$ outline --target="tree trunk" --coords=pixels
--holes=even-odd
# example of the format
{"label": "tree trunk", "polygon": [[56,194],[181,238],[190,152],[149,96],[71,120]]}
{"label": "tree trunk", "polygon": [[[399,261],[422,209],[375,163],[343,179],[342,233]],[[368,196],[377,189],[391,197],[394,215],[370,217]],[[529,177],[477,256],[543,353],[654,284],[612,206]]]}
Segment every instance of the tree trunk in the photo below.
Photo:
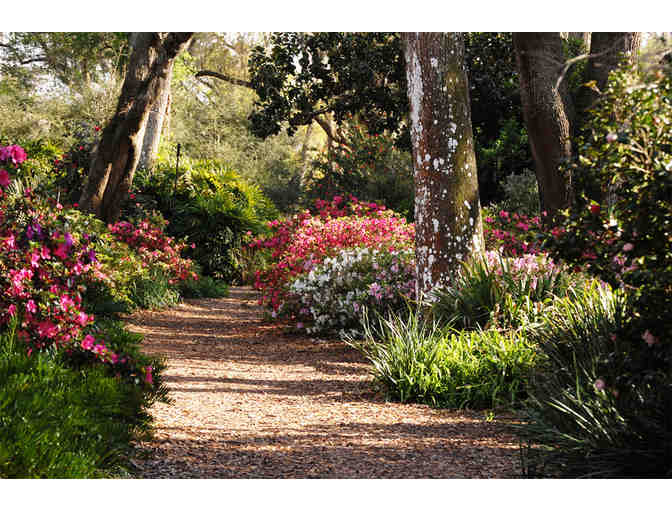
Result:
{"label": "tree trunk", "polygon": [[170,79],[172,75],[172,61],[167,72],[168,74],[168,79],[160,95],[152,106],[148,115],[144,129],[142,147],[138,164],[138,168],[151,169],[154,165],[158,151],[161,135],[164,131],[164,127],[167,122],[171,90]]}
{"label": "tree trunk", "polygon": [[572,154],[570,136],[573,117],[573,108],[567,91],[567,80],[563,80],[557,89],[556,84],[564,62],[560,33],[513,33],[513,40],[518,69],[524,120],[526,124],[539,187],[542,211],[546,211],[551,219],[555,217],[558,211],[569,206],[571,197],[571,175],[559,171],[559,166],[564,162],[569,160]]}
{"label": "tree trunk", "polygon": [[641,33],[633,32],[628,33],[610,32],[593,32],[591,39],[590,56],[588,60],[584,74],[584,82],[595,82],[596,89],[589,87],[582,87],[578,101],[581,112],[589,107],[599,98],[600,94],[606,87],[610,72],[616,69],[626,58],[631,64],[635,63],[641,42]]}
{"label": "tree trunk", "polygon": [[133,177],[140,155],[142,140],[142,132],[150,109],[170,79],[169,73],[172,68],[172,63],[191,37],[193,33],[135,33],[132,38],[134,43],[126,75],[115,114],[104,130],[80,200],[80,206],[85,211],[93,213],[105,221],[112,222],[118,220],[122,200],[130,189]]}
{"label": "tree trunk", "polygon": [[403,36],[409,98],[415,185],[416,271],[418,297],[427,296],[434,288],[450,286],[460,269],[460,261],[466,261],[484,248],[467,78],[464,60],[464,37],[458,33],[408,33]]}

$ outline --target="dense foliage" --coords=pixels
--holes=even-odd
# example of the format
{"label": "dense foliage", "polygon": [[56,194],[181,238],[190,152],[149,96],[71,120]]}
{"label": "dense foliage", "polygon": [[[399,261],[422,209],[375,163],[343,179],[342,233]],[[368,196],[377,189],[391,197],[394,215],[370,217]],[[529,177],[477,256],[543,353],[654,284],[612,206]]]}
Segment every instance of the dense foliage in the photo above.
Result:
{"label": "dense foliage", "polygon": [[239,281],[241,251],[248,231],[258,235],[265,230],[265,222],[276,217],[277,213],[273,205],[261,192],[257,186],[249,184],[235,172],[220,166],[215,162],[205,161],[188,162],[181,166],[176,180],[175,170],[161,166],[153,172],[140,175],[135,184],[136,190],[129,197],[126,214],[144,216],[147,210],[158,209],[167,220],[166,231],[177,238],[184,239],[187,244],[185,253],[197,262],[205,274],[228,282]]}
{"label": "dense foliage", "polygon": [[[672,441],[669,411],[672,400],[672,343],[669,332],[671,324],[669,311],[672,304],[672,263],[670,247],[672,239],[672,132],[670,121],[672,117],[672,84],[669,73],[658,72],[652,75],[641,75],[625,72],[613,73],[604,96],[594,111],[590,131],[582,142],[578,160],[573,166],[574,174],[583,176],[575,207],[566,212],[564,223],[552,230],[548,245],[553,253],[598,276],[623,292],[626,312],[619,315],[599,337],[579,321],[592,319],[591,310],[586,306],[572,322],[568,317],[555,320],[578,336],[568,347],[577,351],[579,341],[595,341],[601,350],[583,357],[596,366],[582,378],[587,386],[590,377],[607,394],[619,397],[604,403],[635,436],[621,431],[621,425],[601,425],[611,436],[607,439],[585,438],[573,445],[560,441],[554,453],[569,464],[568,471],[577,470],[575,456],[595,458],[595,467],[589,462],[585,469],[595,476],[669,475]],[[552,419],[554,400],[545,399],[538,406],[537,423]],[[582,419],[576,418],[568,427],[584,428]],[[556,364],[567,362],[569,354],[556,355]]]}
{"label": "dense foliage", "polygon": [[309,272],[328,257],[333,257],[346,248],[367,247],[390,251],[403,250],[414,236],[414,228],[397,215],[374,203],[359,202],[354,196],[346,200],[337,195],[330,203],[322,200],[317,201],[315,215],[307,211],[282,220],[270,221],[271,235],[257,239],[252,243],[252,247],[263,252],[267,264],[256,272],[255,287],[261,291],[260,303],[271,307],[276,313],[280,310],[287,298],[288,286],[295,277]]}
{"label": "dense foliage", "polygon": [[147,412],[153,402],[167,400],[167,390],[162,379],[163,361],[140,352],[141,336],[127,331],[114,319],[115,313],[139,307],[160,306],[177,300],[183,281],[199,282],[190,262],[180,256],[183,246],[163,234],[159,226],[146,221],[105,226],[101,221],[36,193],[25,185],[27,154],[20,145],[0,146],[0,352],[0,423],[4,431],[0,443],[0,477],[85,477],[108,476],[126,466],[132,442],[149,429],[152,420]]}

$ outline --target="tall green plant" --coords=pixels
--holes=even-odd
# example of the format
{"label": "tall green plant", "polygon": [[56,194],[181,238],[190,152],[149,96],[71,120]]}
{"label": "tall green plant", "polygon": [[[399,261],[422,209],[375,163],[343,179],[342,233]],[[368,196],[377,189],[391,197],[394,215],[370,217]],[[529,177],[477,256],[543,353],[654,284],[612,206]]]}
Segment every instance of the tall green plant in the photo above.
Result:
{"label": "tall green plant", "polygon": [[624,294],[595,285],[590,291],[570,296],[557,302],[542,327],[532,332],[532,339],[539,345],[543,360],[532,379],[525,411],[526,419],[518,431],[529,446],[523,451],[527,476],[550,476],[605,478],[672,476],[672,429],[669,412],[672,402],[669,382],[659,377],[632,383],[625,392],[618,382],[628,365],[627,344],[615,336],[632,313]]}

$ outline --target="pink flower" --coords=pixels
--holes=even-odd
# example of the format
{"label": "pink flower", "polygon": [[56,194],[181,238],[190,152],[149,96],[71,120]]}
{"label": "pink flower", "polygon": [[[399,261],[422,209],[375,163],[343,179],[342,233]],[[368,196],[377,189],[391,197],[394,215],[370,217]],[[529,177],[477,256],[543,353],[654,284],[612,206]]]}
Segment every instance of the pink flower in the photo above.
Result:
{"label": "pink flower", "polygon": [[0,147],[0,161],[10,161],[15,165],[23,163],[27,158],[27,156],[24,149],[17,145],[13,145],[5,147]]}
{"label": "pink flower", "polygon": [[10,184],[10,180],[8,172],[4,169],[0,169],[0,187],[1,185],[4,189],[5,188]]}
{"label": "pink flower", "polygon": [[58,330],[56,325],[52,322],[48,320],[41,322],[37,324],[37,331],[40,338],[53,338],[56,334]]}
{"label": "pink flower", "polygon": [[594,382],[594,386],[596,390],[600,391],[604,390],[606,386],[605,381],[599,378]]}
{"label": "pink flower", "polygon": [[145,382],[149,384],[153,384],[152,371],[152,366],[146,366],[145,369],[146,374],[145,377]]}
{"label": "pink flower", "polygon": [[87,325],[90,320],[92,318],[85,313],[83,311],[79,313],[77,317],[76,322],[83,327]]}
{"label": "pink flower", "polygon": [[647,343],[647,345],[651,346],[657,343],[658,339],[647,329],[642,335],[642,339]]}
{"label": "pink flower", "polygon": [[617,134],[612,132],[613,133],[608,133],[605,138],[608,143],[612,143],[618,140],[618,136]]}
{"label": "pink flower", "polygon": [[33,314],[36,313],[37,309],[35,302],[31,298],[26,304],[26,310],[31,313]]}
{"label": "pink flower", "polygon": [[624,252],[628,252],[634,249],[634,244],[630,243],[626,243],[622,248]]}
{"label": "pink flower", "polygon": [[7,310],[9,315],[13,317],[16,313],[16,307],[14,304],[10,304],[12,305],[9,305],[8,310]]}
{"label": "pink flower", "polygon": [[95,342],[95,340],[93,336],[89,334],[84,337],[81,343],[81,347],[86,350],[90,350],[93,346]]}

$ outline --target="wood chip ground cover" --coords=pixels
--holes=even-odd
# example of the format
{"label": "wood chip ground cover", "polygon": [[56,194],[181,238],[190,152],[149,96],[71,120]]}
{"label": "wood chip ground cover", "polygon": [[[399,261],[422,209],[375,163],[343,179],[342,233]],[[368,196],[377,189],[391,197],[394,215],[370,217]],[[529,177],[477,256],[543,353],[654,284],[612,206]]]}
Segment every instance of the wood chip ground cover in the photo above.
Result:
{"label": "wood chip ground cover", "polygon": [[144,351],[165,356],[169,365],[164,375],[174,403],[154,405],[155,438],[139,445],[139,453],[134,461],[140,478],[512,478],[520,476],[518,441],[508,428],[512,417],[500,417],[488,422],[482,412],[433,409],[429,406],[389,402],[372,390],[367,362],[355,351],[338,340],[322,340],[285,333],[281,325],[265,322],[255,291],[249,288],[232,288],[228,298],[189,300],[165,312],[138,312],[127,319],[130,329],[145,334]]}

